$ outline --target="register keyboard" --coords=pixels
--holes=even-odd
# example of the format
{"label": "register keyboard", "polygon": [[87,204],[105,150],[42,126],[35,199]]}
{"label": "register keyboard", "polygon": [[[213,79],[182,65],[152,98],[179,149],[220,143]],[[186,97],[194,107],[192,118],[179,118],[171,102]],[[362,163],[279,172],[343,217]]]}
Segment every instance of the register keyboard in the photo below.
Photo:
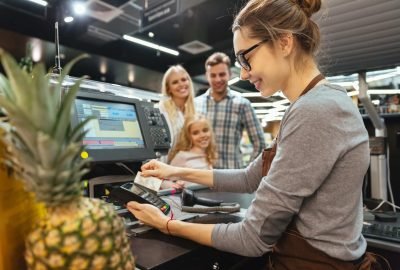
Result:
{"label": "register keyboard", "polygon": [[364,222],[363,225],[362,233],[365,237],[370,238],[387,241],[399,243],[400,245],[400,226],[397,225],[399,224],[394,225],[381,223],[374,223]]}

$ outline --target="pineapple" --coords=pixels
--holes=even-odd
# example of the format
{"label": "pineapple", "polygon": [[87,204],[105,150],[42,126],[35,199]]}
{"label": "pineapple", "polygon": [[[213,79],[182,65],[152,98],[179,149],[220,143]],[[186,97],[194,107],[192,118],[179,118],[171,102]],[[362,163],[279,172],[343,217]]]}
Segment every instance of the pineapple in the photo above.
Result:
{"label": "pineapple", "polygon": [[21,181],[17,180],[18,176],[12,168],[12,154],[10,153],[8,145],[9,143],[6,137],[6,127],[0,127],[0,270],[19,269],[19,270],[26,269],[25,261],[23,256],[25,248],[24,239],[32,229],[33,225],[38,218],[39,211],[43,208],[34,201],[33,195],[25,191]]}
{"label": "pineapple", "polygon": [[0,88],[4,91],[4,96],[0,96],[0,107],[4,108],[13,128],[10,133],[13,140],[13,150],[20,164],[22,179],[27,190],[35,194],[36,200],[45,204],[46,214],[26,239],[26,249],[25,258],[29,269],[125,269],[134,269],[134,261],[128,240],[125,233],[123,221],[114,211],[111,206],[100,200],[96,199],[84,198],[81,194],[80,179],[87,171],[87,160],[81,159],[80,154],[84,148],[80,142],[84,135],[83,128],[85,121],[72,130],[70,125],[71,109],[76,94],[79,88],[80,80],[70,88],[61,101],[61,86],[63,79],[77,59],[67,65],[58,79],[58,84],[54,86],[49,83],[50,77],[45,74],[45,67],[41,64],[35,65],[31,73],[21,69],[13,58],[5,52],[0,50],[1,61],[7,75],[8,79],[0,74]]}

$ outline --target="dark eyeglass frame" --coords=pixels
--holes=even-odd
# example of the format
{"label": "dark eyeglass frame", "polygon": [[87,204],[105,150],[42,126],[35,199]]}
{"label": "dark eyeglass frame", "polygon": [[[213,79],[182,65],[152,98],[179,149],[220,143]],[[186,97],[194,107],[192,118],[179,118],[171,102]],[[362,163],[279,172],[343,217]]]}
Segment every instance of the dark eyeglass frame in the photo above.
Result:
{"label": "dark eyeglass frame", "polygon": [[240,65],[241,67],[247,71],[249,71],[251,70],[251,66],[247,59],[246,59],[245,55],[249,53],[255,49],[263,43],[269,41],[269,39],[265,39],[261,41],[247,49],[241,52],[236,55],[236,60]]}

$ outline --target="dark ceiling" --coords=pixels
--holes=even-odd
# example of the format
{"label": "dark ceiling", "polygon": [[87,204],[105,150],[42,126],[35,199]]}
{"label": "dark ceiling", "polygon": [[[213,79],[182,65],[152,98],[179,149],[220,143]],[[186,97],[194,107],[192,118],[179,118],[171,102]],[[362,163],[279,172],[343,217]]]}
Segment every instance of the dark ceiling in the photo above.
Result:
{"label": "dark ceiling", "polygon": [[[60,43],[66,47],[158,71],[163,72],[171,65],[179,63],[184,65],[197,82],[204,82],[204,61],[213,51],[222,51],[234,58],[232,46],[232,34],[230,28],[234,14],[247,1],[239,0],[89,0],[83,1],[88,7],[89,15],[78,17],[70,24],[63,23],[63,16],[70,12],[72,0],[48,0],[48,7],[43,7],[26,0],[0,0],[0,29],[11,31],[53,42],[54,38],[54,21],[60,21]],[[320,25],[323,36],[321,53],[318,58],[322,68],[328,75],[348,74],[364,70],[374,70],[394,67],[400,65],[400,0],[325,0],[323,11],[313,17]],[[178,57],[141,46],[122,39],[124,33],[156,43],[181,52]],[[186,52],[178,47],[193,41],[199,41],[211,47],[208,51],[196,54]],[[234,85],[241,91],[255,91],[248,83],[239,82]],[[153,25],[146,22],[153,19],[149,15],[154,14],[160,20]],[[16,42],[7,40],[8,47],[17,47]],[[153,38],[148,36],[149,30],[155,34]],[[238,75],[238,69],[233,68],[234,75]],[[194,50],[202,47],[193,46]],[[72,57],[67,54],[66,59]]]}
{"label": "dark ceiling", "polygon": [[[239,0],[118,0],[94,0],[82,1],[89,4],[89,15],[78,17],[71,23],[67,24],[63,22],[64,15],[71,11],[70,7],[73,1],[64,0],[50,1],[48,7],[42,7],[25,0],[0,0],[0,28],[11,30],[48,41],[54,41],[54,21],[58,21],[60,25],[60,43],[65,46],[156,70],[163,72],[171,65],[182,62],[189,70],[192,75],[197,75],[204,72],[204,61],[209,54],[214,51],[223,51],[232,56],[232,36],[230,28],[234,12],[241,4]],[[196,40],[209,45],[212,49],[203,53],[193,54],[181,50],[178,57],[161,52],[128,42],[121,37],[127,34],[153,42],[176,50],[179,46]],[[175,2],[179,6],[175,16],[171,10],[171,17],[154,25],[139,27],[140,20],[144,11],[159,8],[163,3],[170,4],[172,8]],[[153,32],[155,36],[151,39],[148,35],[149,31]]]}

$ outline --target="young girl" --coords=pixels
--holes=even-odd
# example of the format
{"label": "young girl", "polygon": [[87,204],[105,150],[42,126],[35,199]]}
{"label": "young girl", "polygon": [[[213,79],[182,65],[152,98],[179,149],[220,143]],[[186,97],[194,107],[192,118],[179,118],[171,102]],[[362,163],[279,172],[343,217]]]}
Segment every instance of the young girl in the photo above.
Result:
{"label": "young girl", "polygon": [[[171,151],[168,158],[168,163],[174,166],[198,169],[212,169],[214,161],[216,160],[216,149],[212,129],[210,124],[206,117],[202,115],[195,115],[186,119],[175,146]],[[186,181],[180,180],[175,182],[169,181],[164,181],[161,188],[167,188],[171,187],[180,189],[186,186],[195,185],[192,183],[186,183]]]}

